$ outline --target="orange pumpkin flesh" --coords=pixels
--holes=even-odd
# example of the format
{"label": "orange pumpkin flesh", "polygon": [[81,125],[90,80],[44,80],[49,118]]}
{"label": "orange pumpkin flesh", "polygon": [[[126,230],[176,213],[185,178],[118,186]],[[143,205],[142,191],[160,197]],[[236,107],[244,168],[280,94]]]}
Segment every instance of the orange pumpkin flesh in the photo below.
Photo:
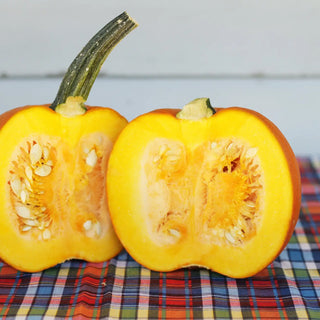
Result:
{"label": "orange pumpkin flesh", "polygon": [[203,266],[228,276],[241,278],[256,274],[273,261],[289,241],[298,217],[300,204],[300,175],[295,157],[287,141],[281,133],[271,122],[261,115],[248,109],[234,107],[220,110],[212,116],[196,120],[176,119],[177,110],[160,110],[140,116],[129,124],[121,133],[114,147],[109,162],[107,181],[107,187],[110,213],[116,233],[124,246],[135,260],[152,270],[167,271],[194,265]]}
{"label": "orange pumpkin flesh", "polygon": [[87,44],[72,63],[63,80],[55,100],[51,105],[27,106],[11,110],[0,116],[0,143],[2,150],[0,161],[0,258],[20,270],[33,272],[42,270],[69,259],[78,258],[93,262],[102,262],[118,254],[122,247],[112,227],[108,210],[106,194],[106,173],[109,156],[116,138],[127,123],[126,119],[112,109],[100,107],[89,107],[84,104],[102,64],[115,45],[138,25],[124,12],[114,19],[99,31]]}

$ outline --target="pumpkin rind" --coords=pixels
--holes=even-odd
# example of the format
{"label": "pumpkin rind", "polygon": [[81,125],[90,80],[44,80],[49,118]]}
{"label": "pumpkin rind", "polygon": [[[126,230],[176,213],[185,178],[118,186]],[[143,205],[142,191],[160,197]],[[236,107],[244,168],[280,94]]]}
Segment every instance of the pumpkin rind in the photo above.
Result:
{"label": "pumpkin rind", "polygon": [[[150,269],[160,271],[168,271],[192,265],[200,265],[226,275],[240,278],[256,274],[274,260],[289,241],[298,217],[300,205],[300,175],[295,157],[288,143],[280,131],[268,119],[251,110],[234,107],[220,110],[210,118],[197,120],[180,120],[176,118],[177,110],[159,110],[139,117],[130,123],[119,136],[111,155],[108,168],[107,185],[110,213],[116,233],[124,246],[134,259]],[[256,156],[259,161],[262,176],[261,207],[256,214],[257,220],[255,228],[238,243],[232,243],[232,238],[227,234],[209,238],[214,240],[204,241],[199,235],[206,232],[203,226],[201,201],[195,200],[195,190],[203,164],[199,155],[195,150],[207,143],[223,145],[224,141],[234,142],[247,150],[256,149]],[[184,148],[186,155],[181,156],[189,169],[180,174],[177,166],[174,173],[178,177],[160,190],[160,196],[151,192],[146,180],[156,170],[158,158],[161,153],[161,144],[171,145],[171,160],[173,148]],[[182,206],[187,213],[178,212],[175,218],[164,218],[165,229],[150,229],[150,222],[167,210],[164,203],[168,203],[176,211]],[[213,191],[225,185],[228,189],[228,183],[239,183],[233,178],[228,182],[232,174],[221,173],[222,184],[217,182]],[[153,145],[159,149],[159,153],[148,158],[148,148]],[[154,216],[145,204],[154,202]],[[164,169],[159,173],[165,175],[170,173]],[[171,201],[163,190],[169,190]],[[163,184],[164,180],[159,178],[158,183]],[[178,181],[185,181],[190,181],[175,185]],[[180,196],[183,200],[172,200]],[[215,232],[221,233],[221,226]],[[149,182],[150,187],[153,177]]]}

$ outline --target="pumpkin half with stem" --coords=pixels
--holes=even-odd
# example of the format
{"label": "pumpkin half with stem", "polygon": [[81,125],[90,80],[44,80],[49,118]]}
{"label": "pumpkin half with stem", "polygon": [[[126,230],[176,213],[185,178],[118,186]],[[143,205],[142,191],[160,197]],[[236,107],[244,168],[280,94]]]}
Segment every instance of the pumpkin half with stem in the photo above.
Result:
{"label": "pumpkin half with stem", "polygon": [[168,271],[193,265],[202,266],[231,277],[242,278],[256,274],[272,262],[289,241],[298,218],[300,203],[300,177],[296,158],[284,136],[274,124],[259,113],[243,108],[234,107],[216,110],[210,106],[209,99],[204,98],[192,101],[181,110],[169,109],[159,110],[140,116],[131,122],[122,132],[118,138],[111,155],[108,166],[107,187],[110,213],[116,233],[129,253],[141,264],[153,270]]}
{"label": "pumpkin half with stem", "polygon": [[116,255],[122,247],[113,230],[108,211],[105,187],[106,172],[108,159],[115,140],[127,123],[126,119],[110,108],[85,106],[89,92],[102,64],[114,46],[137,25],[125,12],[109,23],[92,38],[72,63],[63,80],[55,101],[50,105],[27,106],[10,110],[0,116],[0,144],[2,148],[0,159],[0,257],[15,268],[25,271],[39,271],[71,258],[78,258],[93,262],[104,261]]}

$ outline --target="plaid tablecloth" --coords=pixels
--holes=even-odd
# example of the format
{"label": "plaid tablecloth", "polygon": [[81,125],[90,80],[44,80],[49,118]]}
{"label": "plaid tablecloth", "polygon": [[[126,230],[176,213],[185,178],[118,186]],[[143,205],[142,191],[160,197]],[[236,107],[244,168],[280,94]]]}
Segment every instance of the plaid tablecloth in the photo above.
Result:
{"label": "plaid tablecloth", "polygon": [[314,319],[320,319],[320,158],[299,158],[302,178],[302,206],[299,220],[294,233],[288,246],[270,266],[254,277],[243,279],[232,279],[204,269],[196,268],[184,269],[168,273],[151,272],[137,263],[124,251],[113,259],[104,263],[96,264],[75,260],[64,263],[40,273],[27,273],[19,272],[0,261],[0,318],[57,319],[73,318],[84,319],[102,318],[107,319]]}

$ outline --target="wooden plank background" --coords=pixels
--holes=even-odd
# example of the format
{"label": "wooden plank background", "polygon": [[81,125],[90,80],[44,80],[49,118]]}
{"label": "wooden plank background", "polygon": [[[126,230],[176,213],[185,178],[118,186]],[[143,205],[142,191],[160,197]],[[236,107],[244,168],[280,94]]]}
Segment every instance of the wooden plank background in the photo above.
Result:
{"label": "wooden plank background", "polygon": [[270,0],[266,2],[247,0],[207,0],[189,1],[167,0],[157,1],[133,0],[2,0],[0,6],[0,112],[4,111],[14,106],[52,101],[57,90],[62,75],[72,60],[90,37],[115,16],[125,10],[138,21],[139,25],[112,53],[102,69],[102,76],[97,81],[88,101],[93,104],[112,105],[130,119],[145,111],[164,106],[179,106],[198,96],[209,96],[217,106],[241,105],[261,112],[277,124],[287,137],[297,154],[319,153],[320,128],[319,124],[320,112],[319,104],[320,72],[320,0]]}

